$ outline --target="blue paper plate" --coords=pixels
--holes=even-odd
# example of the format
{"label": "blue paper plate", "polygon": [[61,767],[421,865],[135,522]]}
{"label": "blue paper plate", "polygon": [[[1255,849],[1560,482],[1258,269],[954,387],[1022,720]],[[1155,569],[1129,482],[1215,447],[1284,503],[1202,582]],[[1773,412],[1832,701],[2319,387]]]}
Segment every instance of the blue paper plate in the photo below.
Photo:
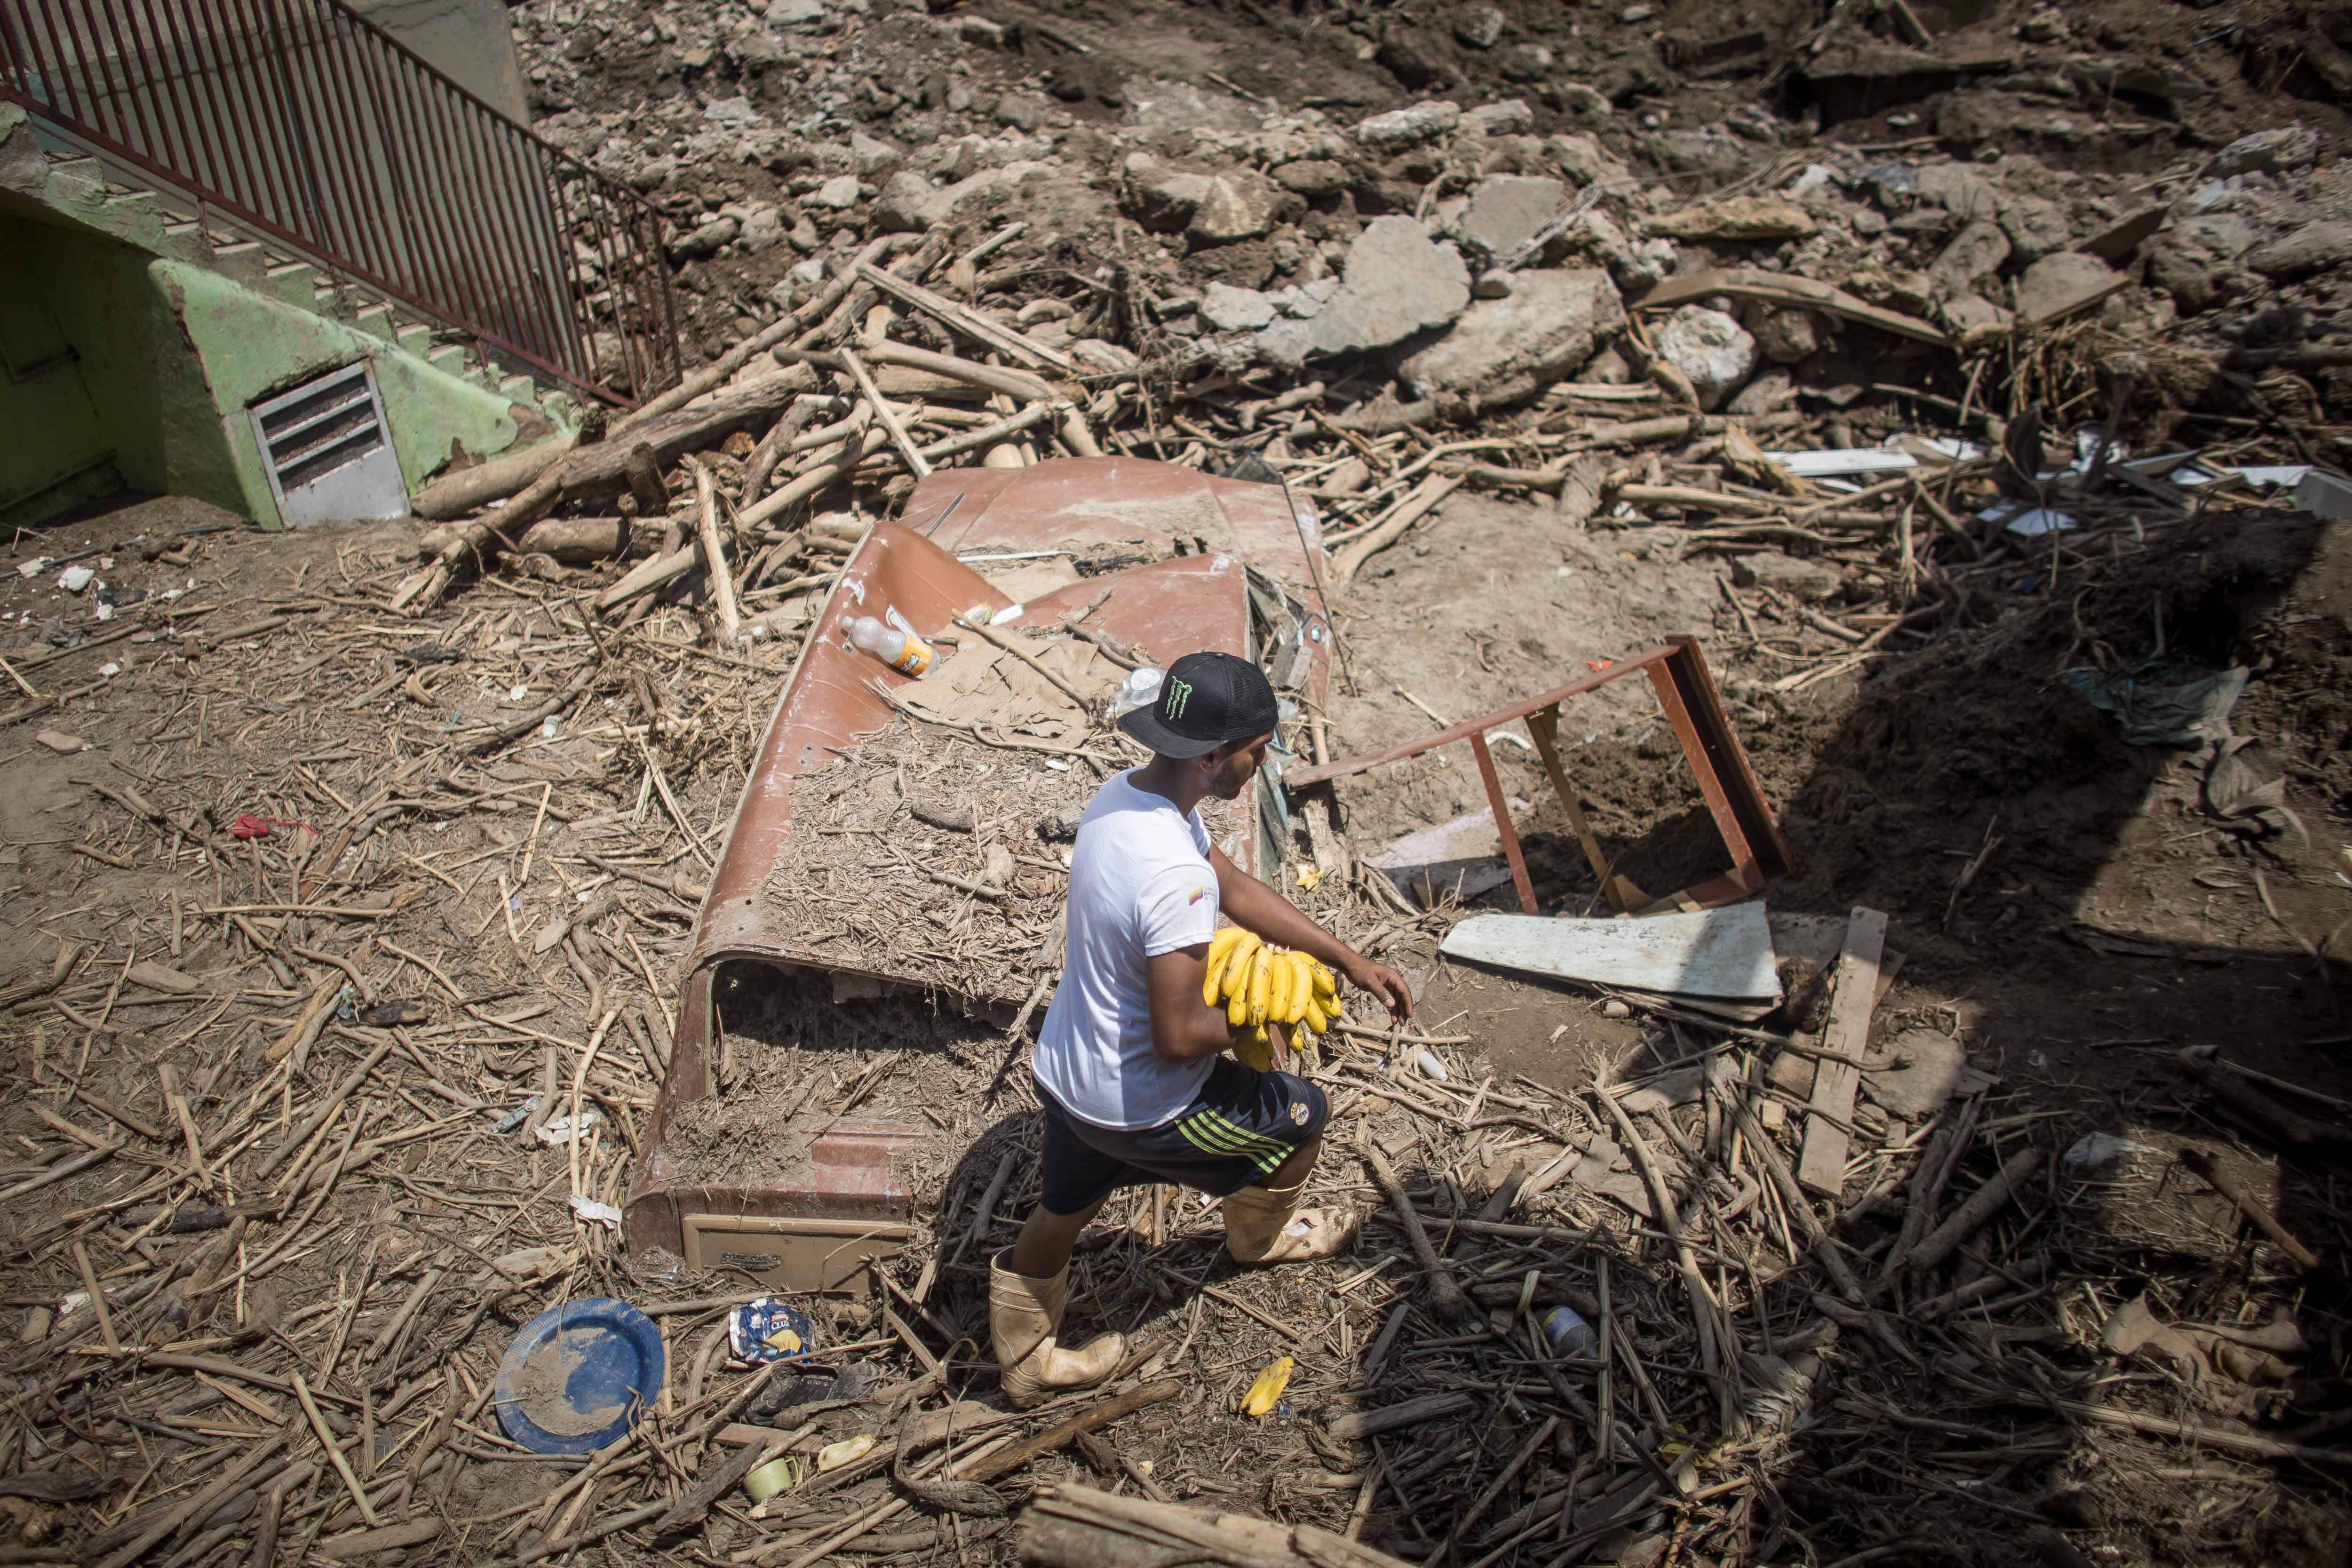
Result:
{"label": "blue paper plate", "polygon": [[625,1434],[662,1387],[666,1357],[660,1333],[652,1321],[632,1305],[610,1298],[583,1298],[554,1307],[529,1322],[511,1342],[501,1362],[495,1384],[495,1399],[501,1426],[509,1437],[532,1451],[546,1454],[585,1454],[602,1447]]}

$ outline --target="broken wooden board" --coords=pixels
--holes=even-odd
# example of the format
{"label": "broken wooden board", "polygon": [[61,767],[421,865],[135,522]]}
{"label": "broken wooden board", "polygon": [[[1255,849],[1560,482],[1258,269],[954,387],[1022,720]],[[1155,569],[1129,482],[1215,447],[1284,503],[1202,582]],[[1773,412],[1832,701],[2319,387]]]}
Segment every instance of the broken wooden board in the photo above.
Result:
{"label": "broken wooden board", "polygon": [[1593,920],[1496,914],[1473,916],[1456,924],[1443,942],[1447,955],[1554,977],[1664,994],[1741,1001],[1778,1001],[1780,990],[1766,908],[1754,900],[1720,908],[1622,920]]}
{"label": "broken wooden board", "polygon": [[1805,1190],[1833,1198],[1842,1192],[1850,1142],[1844,1125],[1850,1122],[1877,994],[1878,973],[1887,926],[1886,914],[1859,906],[1852,911],[1836,973],[1831,1016],[1822,1042],[1826,1055],[1818,1064],[1809,1109],[1821,1114],[1809,1116],[1797,1175]]}
{"label": "broken wooden board", "polygon": [[1768,303],[1824,311],[1920,341],[1949,347],[1950,336],[1928,321],[1873,304],[1829,284],[1813,279],[1752,268],[1714,268],[1670,279],[1655,287],[1637,304],[1636,309],[1657,309],[1678,305],[1718,294],[1754,299]]}

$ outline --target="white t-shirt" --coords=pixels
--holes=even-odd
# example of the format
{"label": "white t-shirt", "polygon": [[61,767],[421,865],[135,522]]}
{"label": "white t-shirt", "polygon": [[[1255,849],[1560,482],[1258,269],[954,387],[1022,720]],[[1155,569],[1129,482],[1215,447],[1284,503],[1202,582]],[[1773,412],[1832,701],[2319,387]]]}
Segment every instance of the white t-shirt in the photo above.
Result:
{"label": "white t-shirt", "polygon": [[1136,786],[1128,773],[1108,779],[1087,807],[1076,834],[1067,901],[1065,968],[1041,1031],[1033,1068],[1040,1085],[1073,1116],[1104,1128],[1136,1129],[1161,1125],[1189,1107],[1214,1066],[1214,1054],[1184,1063],[1164,1063],[1153,1050],[1145,960],[1211,940],[1221,907],[1216,876],[1207,856],[1212,839],[1197,810],[1181,814],[1170,798]]}

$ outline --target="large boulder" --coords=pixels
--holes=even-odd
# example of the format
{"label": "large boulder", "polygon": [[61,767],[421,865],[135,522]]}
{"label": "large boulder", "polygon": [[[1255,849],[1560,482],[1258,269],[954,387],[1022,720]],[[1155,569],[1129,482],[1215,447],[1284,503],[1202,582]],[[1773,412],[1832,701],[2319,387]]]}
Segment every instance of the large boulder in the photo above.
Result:
{"label": "large boulder", "polygon": [[2053,321],[2072,313],[2114,283],[2117,275],[2103,259],[2082,252],[2058,251],[2039,258],[2018,276],[2012,287],[2016,314],[2032,321]]}
{"label": "large boulder", "polygon": [[1563,181],[1544,177],[1499,174],[1478,182],[1457,224],[1464,243],[1488,258],[1507,257],[1557,216],[1565,202],[1568,187]]}
{"label": "large boulder", "polygon": [[1604,270],[1588,269],[1524,271],[1514,275],[1509,296],[1474,302],[1445,336],[1403,361],[1399,374],[1416,397],[1433,397],[1444,406],[1473,412],[1526,402],[1586,362],[1604,337],[1622,326],[1625,317],[1619,293]]}
{"label": "large boulder", "polygon": [[1374,218],[1351,243],[1340,288],[1311,320],[1278,321],[1260,333],[1256,341],[1260,356],[1271,363],[1294,368],[1312,358],[1360,353],[1393,346],[1418,332],[1453,323],[1470,302],[1469,272],[1461,256],[1450,247],[1435,244],[1418,222],[1409,217],[1392,215]]}
{"label": "large boulder", "polygon": [[2210,173],[2220,178],[2252,173],[2277,174],[2298,169],[2316,161],[2321,151],[2321,139],[2315,131],[2297,125],[2249,133],[2230,143],[2216,154]]}

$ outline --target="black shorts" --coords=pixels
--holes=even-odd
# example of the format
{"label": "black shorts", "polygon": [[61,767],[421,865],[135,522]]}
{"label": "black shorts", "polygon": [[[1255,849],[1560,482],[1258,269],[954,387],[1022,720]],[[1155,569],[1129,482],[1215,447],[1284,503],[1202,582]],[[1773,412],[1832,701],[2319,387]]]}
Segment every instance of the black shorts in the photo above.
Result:
{"label": "black shorts", "polygon": [[1190,1186],[1219,1197],[1263,1182],[1301,1144],[1318,1133],[1328,1116],[1328,1100],[1314,1083],[1286,1073],[1256,1071],[1229,1058],[1220,1058],[1196,1100],[1181,1115],[1157,1127],[1128,1130],[1101,1128],[1073,1116],[1039,1086],[1045,1121],[1041,1163],[1044,1209],[1055,1215],[1076,1214],[1118,1187],[1160,1181]]}

